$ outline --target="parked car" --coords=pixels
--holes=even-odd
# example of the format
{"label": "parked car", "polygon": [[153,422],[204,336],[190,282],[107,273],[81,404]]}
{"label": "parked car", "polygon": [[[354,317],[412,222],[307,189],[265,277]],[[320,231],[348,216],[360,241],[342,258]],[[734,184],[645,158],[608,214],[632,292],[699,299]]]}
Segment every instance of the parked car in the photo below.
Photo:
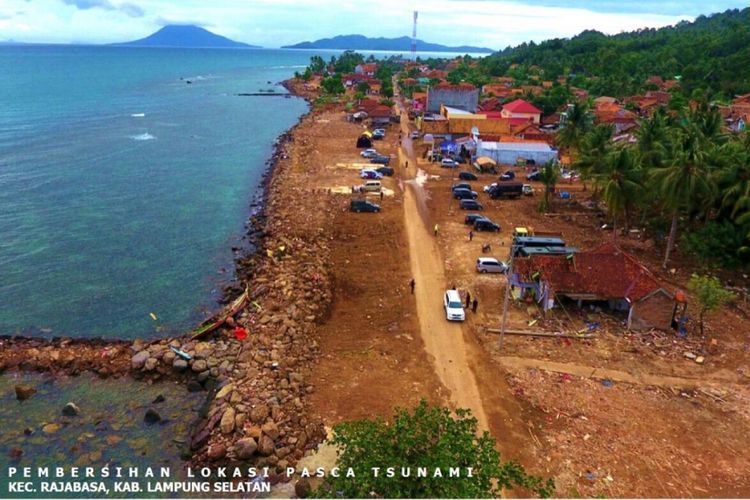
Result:
{"label": "parked car", "polygon": [[459,204],[461,209],[466,210],[483,210],[483,206],[475,200],[471,199],[462,199]]}
{"label": "parked car", "polygon": [[454,191],[457,189],[464,189],[471,190],[471,185],[467,183],[455,183],[457,184],[453,184],[451,189]]}
{"label": "parked car", "polygon": [[367,149],[366,149],[360,153],[361,156],[365,158],[372,158],[379,155],[379,154],[376,149],[371,148]]}
{"label": "parked car", "polygon": [[474,200],[478,197],[477,192],[466,189],[460,188],[462,189],[453,189],[453,195],[454,199],[461,199],[459,200],[470,199]]}
{"label": "parked car", "polygon": [[381,179],[383,176],[383,174],[374,169],[370,169],[369,168],[365,169],[360,170],[360,177],[364,179]]}
{"label": "parked car", "polygon": [[478,180],[478,177],[474,174],[470,172],[463,171],[459,173],[458,178],[462,180],[474,181]]}
{"label": "parked car", "polygon": [[376,169],[376,171],[380,173],[385,176],[393,176],[395,170],[391,167],[384,166]]}
{"label": "parked car", "polygon": [[474,225],[474,230],[479,231],[488,231],[499,232],[501,229],[499,225],[486,218],[475,220]]}
{"label": "parked car", "polygon": [[536,170],[532,172],[528,174],[527,173],[526,179],[530,181],[539,181],[541,175],[540,171]]}
{"label": "parked car", "polygon": [[503,182],[496,184],[488,193],[491,199],[497,199],[503,197],[516,198],[521,196],[523,192],[523,185],[518,182]]}
{"label": "parked car", "polygon": [[384,138],[385,136],[385,130],[380,128],[379,129],[375,129],[372,134],[372,138],[376,140],[380,140]]}
{"label": "parked car", "polygon": [[380,180],[367,180],[364,184],[360,186],[360,191],[365,192],[381,192],[382,186]]}
{"label": "parked car", "polygon": [[443,303],[446,315],[446,319],[449,321],[465,321],[465,314],[462,301],[460,296],[456,290],[451,289],[446,291],[443,298]]}
{"label": "parked car", "polygon": [[417,131],[412,131],[410,134],[410,138],[413,139],[418,139],[419,137],[419,132]]}
{"label": "parked car", "polygon": [[455,160],[448,158],[443,158],[440,163],[441,167],[446,168],[455,168],[459,165],[458,164]]}
{"label": "parked car", "polygon": [[498,183],[492,183],[488,185],[486,185],[483,187],[483,191],[486,193],[488,193],[498,185]]}
{"label": "parked car", "polygon": [[486,257],[477,258],[476,264],[476,268],[478,272],[483,273],[506,273],[508,270],[508,266],[504,263],[494,258]]}
{"label": "parked car", "polygon": [[370,163],[377,164],[387,165],[389,164],[391,159],[390,156],[378,155],[370,159]]}
{"label": "parked car", "polygon": [[467,214],[464,219],[464,223],[467,225],[471,225],[473,226],[476,221],[482,219],[483,219],[487,218],[483,215],[479,214]]}
{"label": "parked car", "polygon": [[512,170],[508,170],[500,176],[500,181],[512,180],[515,178],[515,174]]}
{"label": "parked car", "polygon": [[381,210],[380,206],[376,204],[366,200],[351,200],[350,205],[350,211],[357,212],[357,213],[364,212],[370,212],[377,213]]}
{"label": "parked car", "polygon": [[534,194],[534,189],[531,185],[527,184],[523,184],[522,189],[522,191],[523,195],[528,196],[533,196]]}

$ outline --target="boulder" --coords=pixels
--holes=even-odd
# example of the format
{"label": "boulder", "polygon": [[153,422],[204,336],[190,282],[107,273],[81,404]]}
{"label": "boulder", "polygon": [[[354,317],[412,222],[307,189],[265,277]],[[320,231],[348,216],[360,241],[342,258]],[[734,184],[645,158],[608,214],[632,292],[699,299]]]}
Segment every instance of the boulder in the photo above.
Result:
{"label": "boulder", "polygon": [[71,417],[76,416],[80,414],[80,408],[72,402],[69,402],[63,407],[62,411],[62,415]]}
{"label": "boulder", "polygon": [[229,394],[234,390],[234,385],[232,384],[227,384],[219,390],[214,399],[218,399],[226,397]]}
{"label": "boulder", "polygon": [[251,410],[250,415],[250,420],[255,423],[263,423],[268,417],[270,413],[269,405],[261,404]]}
{"label": "boulder", "polygon": [[264,434],[268,435],[271,439],[276,440],[279,436],[279,431],[278,427],[274,422],[270,421],[262,425],[261,429]]}
{"label": "boulder", "polygon": [[159,394],[154,400],[152,403],[152,404],[156,404],[161,403],[165,401],[165,397],[161,394]]}
{"label": "boulder", "polygon": [[188,368],[188,362],[185,360],[181,358],[175,358],[172,364],[173,368],[179,371],[182,371]]}
{"label": "boulder", "polygon": [[147,360],[144,365],[144,369],[147,371],[151,371],[155,370],[159,363],[158,359],[152,357]]}
{"label": "boulder", "polygon": [[299,498],[306,498],[310,495],[312,491],[312,487],[308,478],[301,478],[296,482],[294,487],[295,495]]}
{"label": "boulder", "polygon": [[131,365],[134,370],[141,369],[149,358],[150,356],[148,351],[142,350],[137,353],[132,357],[131,361]]}
{"label": "boulder", "polygon": [[266,435],[262,435],[259,441],[257,450],[260,455],[265,456],[269,456],[273,454],[275,447],[274,443],[272,439]]}
{"label": "boulder", "polygon": [[208,366],[206,360],[200,359],[196,359],[198,360],[195,360],[192,366],[192,370],[197,373],[203,372],[207,370]]}
{"label": "boulder", "polygon": [[35,388],[25,385],[16,385],[15,388],[16,397],[19,401],[23,401],[28,399],[37,392]]}
{"label": "boulder", "polygon": [[227,434],[231,433],[234,429],[235,425],[235,411],[232,407],[228,407],[224,412],[221,419],[220,424],[220,429],[223,434]]}
{"label": "boulder", "polygon": [[253,456],[257,449],[257,444],[254,438],[244,438],[237,441],[234,447],[235,453],[238,459],[243,460],[249,459]]}
{"label": "boulder", "polygon": [[213,444],[209,446],[207,452],[208,458],[212,460],[217,460],[223,458],[226,454],[226,447],[222,444]]}
{"label": "boulder", "polygon": [[144,416],[144,422],[150,425],[161,421],[162,419],[161,415],[155,410],[150,408],[146,412]]}

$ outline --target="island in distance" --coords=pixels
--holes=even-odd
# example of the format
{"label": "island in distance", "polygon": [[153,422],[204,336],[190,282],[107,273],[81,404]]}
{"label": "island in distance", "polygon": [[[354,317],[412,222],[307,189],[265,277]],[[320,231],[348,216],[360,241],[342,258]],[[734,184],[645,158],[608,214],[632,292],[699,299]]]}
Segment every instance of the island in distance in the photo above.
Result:
{"label": "island in distance", "polygon": [[[341,35],[331,38],[320,39],[313,42],[309,41],[282,47],[283,48],[306,49],[365,50],[400,51],[407,52],[411,50],[411,38],[406,36],[394,38],[371,38],[361,35]],[[471,53],[492,53],[497,51],[486,47],[464,46],[453,47],[417,40],[416,50],[423,52],[448,52]]]}
{"label": "island in distance", "polygon": [[156,32],[147,37],[133,41],[120,43],[110,44],[114,46],[141,47],[163,47],[186,48],[261,48],[261,47],[238,42],[217,34],[211,32],[203,28],[192,25],[166,25]]}

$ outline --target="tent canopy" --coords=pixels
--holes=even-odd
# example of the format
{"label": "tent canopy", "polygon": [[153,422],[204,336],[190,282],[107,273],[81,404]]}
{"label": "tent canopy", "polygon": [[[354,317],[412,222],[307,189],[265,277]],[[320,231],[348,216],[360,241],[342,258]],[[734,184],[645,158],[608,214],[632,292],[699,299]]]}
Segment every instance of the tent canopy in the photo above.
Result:
{"label": "tent canopy", "polygon": [[481,166],[489,165],[493,166],[497,165],[496,161],[489,157],[485,156],[481,156],[476,159],[475,163],[476,163]]}

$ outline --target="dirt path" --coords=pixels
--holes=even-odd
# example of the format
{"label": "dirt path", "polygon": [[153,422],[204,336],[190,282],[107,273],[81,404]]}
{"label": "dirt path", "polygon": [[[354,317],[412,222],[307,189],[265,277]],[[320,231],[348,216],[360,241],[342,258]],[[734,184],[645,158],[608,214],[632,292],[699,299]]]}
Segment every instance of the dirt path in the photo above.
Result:
{"label": "dirt path", "polygon": [[674,387],[691,388],[714,385],[727,386],[735,385],[740,388],[740,383],[727,380],[720,380],[707,377],[698,379],[642,373],[633,374],[629,372],[569,363],[556,362],[537,359],[508,356],[500,356],[503,366],[510,368],[533,369],[539,369],[550,372],[563,373],[589,378],[602,379],[608,379],[613,381],[641,385],[664,387]]}

